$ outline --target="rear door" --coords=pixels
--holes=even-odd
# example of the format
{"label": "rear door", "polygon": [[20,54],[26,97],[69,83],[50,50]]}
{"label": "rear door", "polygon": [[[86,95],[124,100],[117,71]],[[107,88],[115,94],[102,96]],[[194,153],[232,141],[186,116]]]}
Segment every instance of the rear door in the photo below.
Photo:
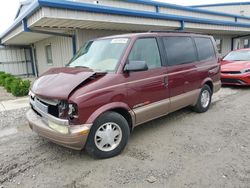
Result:
{"label": "rear door", "polygon": [[195,80],[197,81],[193,83],[190,87],[190,89],[197,88],[201,87],[205,79],[206,81],[208,77],[209,78],[212,78],[212,80],[219,80],[218,76],[219,68],[218,59],[216,56],[216,54],[214,46],[212,41],[210,37],[194,37],[194,41],[197,49],[198,58],[198,62],[196,65],[197,71],[195,77],[200,78]]}
{"label": "rear door", "polygon": [[196,67],[197,59],[197,54],[194,43],[192,37],[188,36],[167,36],[163,38],[164,48],[166,52],[167,60],[168,77],[170,94],[171,100],[171,111],[174,111],[190,104],[193,98],[192,93],[186,93],[193,90],[194,86],[191,90],[190,84],[196,83],[197,77]]}
{"label": "rear door", "polygon": [[136,124],[140,124],[168,113],[169,103],[169,92],[167,84],[167,74],[166,67],[162,66],[162,59],[161,55],[159,51],[159,47],[157,39],[153,37],[148,38],[140,38],[136,40],[132,48],[128,58],[128,63],[136,63],[136,61],[145,61],[149,69],[146,71],[123,73],[126,78],[128,95],[128,100],[127,102],[134,112],[136,117]]}

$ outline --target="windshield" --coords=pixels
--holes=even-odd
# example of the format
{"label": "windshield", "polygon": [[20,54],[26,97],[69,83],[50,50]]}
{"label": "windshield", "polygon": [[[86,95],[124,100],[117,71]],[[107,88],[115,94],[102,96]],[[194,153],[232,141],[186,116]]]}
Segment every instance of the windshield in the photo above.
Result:
{"label": "windshield", "polygon": [[226,56],[225,57],[223,60],[234,61],[250,61],[250,51],[245,50],[243,51],[235,51],[231,52]]}
{"label": "windshield", "polygon": [[115,71],[118,64],[125,48],[128,42],[128,38],[115,38],[113,39],[105,39],[93,41],[88,42],[85,46],[82,47],[72,59],[68,65],[70,67],[85,67],[97,72],[111,72]]}

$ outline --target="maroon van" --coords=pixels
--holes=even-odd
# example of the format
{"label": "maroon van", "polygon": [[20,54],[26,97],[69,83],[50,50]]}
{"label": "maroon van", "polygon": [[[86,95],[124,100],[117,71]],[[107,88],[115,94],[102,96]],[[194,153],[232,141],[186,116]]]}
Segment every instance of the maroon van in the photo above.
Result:
{"label": "maroon van", "polygon": [[114,156],[120,153],[126,145],[130,134],[136,126],[187,106],[192,106],[195,111],[200,113],[208,110],[211,102],[212,94],[221,88],[219,60],[213,37],[205,35],[181,32],[169,32],[153,31],[146,33],[137,33],[101,38],[90,41],[80,49],[67,66],[63,68],[54,68],[41,75],[34,83],[29,93],[31,108],[27,113],[27,117],[31,129],[40,135],[60,145],[79,150],[85,148],[89,154],[98,158],[106,158]]}

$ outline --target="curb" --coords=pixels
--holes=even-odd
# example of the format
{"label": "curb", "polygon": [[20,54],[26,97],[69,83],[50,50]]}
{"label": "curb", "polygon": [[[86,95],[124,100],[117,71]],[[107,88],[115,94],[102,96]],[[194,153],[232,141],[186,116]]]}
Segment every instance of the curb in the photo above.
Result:
{"label": "curb", "polygon": [[22,98],[21,98],[13,100],[1,101],[0,104],[0,112],[8,111],[11,110],[15,110],[23,108],[29,107],[29,99],[28,97],[24,97]]}

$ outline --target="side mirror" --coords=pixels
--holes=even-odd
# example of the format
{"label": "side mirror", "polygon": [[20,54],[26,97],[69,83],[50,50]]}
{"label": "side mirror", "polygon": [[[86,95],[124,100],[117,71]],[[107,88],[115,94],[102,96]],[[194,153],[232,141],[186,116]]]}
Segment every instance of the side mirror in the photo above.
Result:
{"label": "side mirror", "polygon": [[145,61],[129,61],[125,66],[124,71],[127,72],[133,72],[140,71],[144,71],[148,70],[148,67]]}

